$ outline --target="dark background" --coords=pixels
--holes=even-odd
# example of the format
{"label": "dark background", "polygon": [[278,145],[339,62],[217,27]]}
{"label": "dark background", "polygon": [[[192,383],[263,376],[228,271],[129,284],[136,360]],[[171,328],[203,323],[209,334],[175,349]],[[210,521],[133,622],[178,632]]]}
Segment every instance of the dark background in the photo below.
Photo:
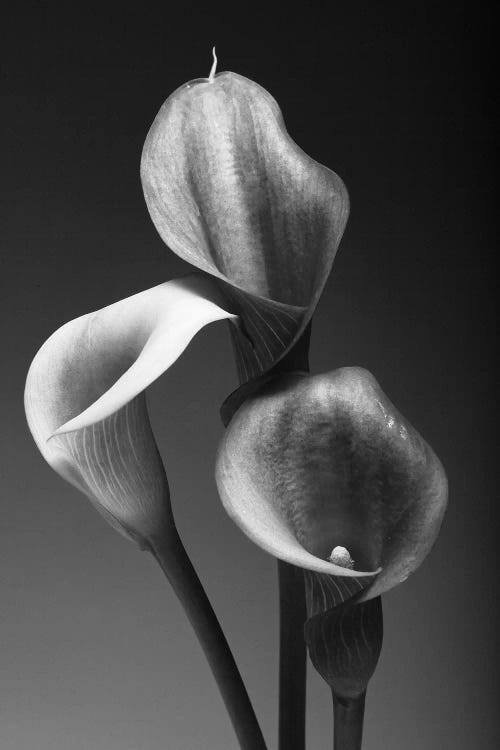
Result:
{"label": "dark background", "polygon": [[[385,647],[368,695],[365,750],[494,748],[499,738],[496,657],[497,540],[493,469],[493,243],[489,54],[491,21],[480,4],[400,3],[352,2],[286,10],[275,16],[239,2],[224,14],[211,2],[202,10],[189,4],[136,7],[79,4],[77,9],[21,5],[2,18],[2,167],[1,236],[2,366],[0,693],[0,746],[6,750],[227,750],[236,744],[206,663],[178,604],[152,559],[114,533],[82,498],[44,465],[25,426],[22,399],[25,375],[36,349],[62,322],[180,274],[188,268],[163,245],[148,216],[139,182],[139,160],[144,137],[161,103],[178,85],[210,72],[212,44],[216,43],[220,70],[232,70],[256,80],[278,99],[291,135],[305,151],[340,174],[350,190],[352,209],[346,235],[314,321],[311,360],[314,372],[354,363],[372,370],[391,399],[433,446],[450,475],[450,505],[442,533],[429,558],[408,582],[385,596]],[[271,749],[276,747],[277,695],[277,612],[275,563],[238,532],[221,509],[212,475],[216,445],[222,433],[217,407],[236,383],[226,326],[221,324],[203,332],[173,369],[149,390],[152,418],[167,467],[178,524],[235,652]],[[309,748],[331,747],[329,691],[310,669],[308,730]]]}

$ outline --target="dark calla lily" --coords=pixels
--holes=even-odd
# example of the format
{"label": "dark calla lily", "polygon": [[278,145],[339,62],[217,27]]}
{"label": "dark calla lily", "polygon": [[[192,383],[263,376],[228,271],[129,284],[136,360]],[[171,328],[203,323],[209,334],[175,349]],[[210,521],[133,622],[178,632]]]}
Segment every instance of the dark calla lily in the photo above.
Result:
{"label": "dark calla lily", "polygon": [[235,412],[220,446],[216,466],[216,477],[220,496],[229,515],[254,542],[276,557],[304,570],[307,610],[304,634],[312,663],[332,690],[335,720],[335,750],[357,750],[361,748],[366,689],[380,655],[383,634],[381,594],[405,580],[420,565],[437,537],[447,502],[447,481],[439,460],[413,427],[398,413],[371,374],[359,368],[343,368],[326,374],[313,376],[297,372],[274,375]]}
{"label": "dark calla lily", "polygon": [[[359,368],[343,368],[324,375],[284,374],[268,382],[235,413],[218,452],[216,476],[221,497],[228,514],[253,541],[276,557],[305,569],[309,595],[308,607],[310,617],[357,594],[357,602],[374,598],[405,580],[423,561],[438,533],[446,505],[446,476],[434,452],[389,401],[372,375]],[[344,568],[328,560],[334,547],[346,548],[354,560],[354,569]]]}
{"label": "dark calla lily", "polygon": [[348,217],[348,194],[337,174],[308,157],[288,136],[279,107],[270,94],[254,82],[233,73],[221,73],[210,79],[195,80],[180,88],[169,97],[160,110],[147,136],[142,155],[141,172],[145,198],[153,221],[161,237],[176,254],[217,279],[232,311],[240,316],[243,326],[233,334],[238,357],[240,380],[244,382],[271,368],[294,344],[307,326],[330,271]]}

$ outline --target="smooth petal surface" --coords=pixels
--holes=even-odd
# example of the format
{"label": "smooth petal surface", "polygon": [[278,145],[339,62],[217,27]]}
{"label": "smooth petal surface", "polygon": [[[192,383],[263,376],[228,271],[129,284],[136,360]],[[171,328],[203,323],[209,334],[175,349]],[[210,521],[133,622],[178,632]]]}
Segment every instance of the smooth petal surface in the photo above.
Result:
{"label": "smooth petal surface", "polygon": [[[441,464],[427,444],[396,410],[370,374],[358,368],[343,368],[324,375],[314,376],[294,374],[280,376],[271,381],[237,411],[227,430],[218,454],[216,476],[220,495],[228,513],[251,539],[275,556],[306,569],[309,617],[339,603],[338,585],[354,579],[359,586],[373,584],[358,600],[375,597],[403,581],[422,562],[437,536],[446,505],[447,483]],[[354,571],[339,567],[326,560],[335,546],[347,547],[355,563]]]}
{"label": "smooth petal surface", "polygon": [[169,247],[188,262],[219,279],[232,309],[241,316],[246,336],[234,332],[241,382],[252,379],[270,368],[288,351],[307,325],[328,276],[348,215],[348,195],[343,183],[335,173],[311,159],[294,143],[286,131],[279,107],[271,95],[257,84],[239,75],[225,72],[217,75],[213,80],[199,79],[182,86],[166,100],[153,123],[145,142],[142,156],[141,175],[147,205],[158,232]]}
{"label": "smooth petal surface", "polygon": [[134,539],[143,540],[158,532],[170,512],[167,481],[151,430],[143,390],[173,364],[197,332],[207,323],[235,316],[220,307],[218,291],[209,280],[196,275],[165,283],[67,323],[55,332],[37,353],[28,374],[25,392],[25,406],[29,427],[44,458],[57,472],[87,495],[112,524]]}

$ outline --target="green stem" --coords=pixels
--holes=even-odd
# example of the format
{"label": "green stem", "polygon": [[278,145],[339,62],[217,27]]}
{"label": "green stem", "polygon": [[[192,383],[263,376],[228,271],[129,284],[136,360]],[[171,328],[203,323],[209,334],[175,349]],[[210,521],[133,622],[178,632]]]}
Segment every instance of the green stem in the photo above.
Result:
{"label": "green stem", "polygon": [[279,677],[279,750],[304,750],[305,745],[306,665],[306,649],[303,630],[306,617],[305,594],[303,575],[301,570],[278,559],[278,568],[280,603],[280,654]]}
{"label": "green stem", "polygon": [[225,637],[207,596],[179,536],[174,523],[160,539],[152,541],[150,550],[160,565],[172,586],[194,630],[207,659],[219,689],[240,744],[241,750],[266,750],[266,746],[247,692]]}
{"label": "green stem", "polygon": [[357,698],[339,702],[332,693],[333,699],[334,721],[334,742],[333,746],[334,750],[361,750],[362,745],[363,725],[366,692],[365,692]]}

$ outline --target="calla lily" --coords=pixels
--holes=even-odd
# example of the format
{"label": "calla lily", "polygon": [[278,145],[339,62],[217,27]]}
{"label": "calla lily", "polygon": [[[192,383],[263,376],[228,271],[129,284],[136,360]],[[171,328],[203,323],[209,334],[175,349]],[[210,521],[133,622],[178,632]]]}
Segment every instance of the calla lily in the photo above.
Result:
{"label": "calla lily", "polygon": [[242,326],[233,333],[241,382],[246,382],[272,368],[296,342],[307,326],[330,271],[348,217],[348,196],[344,185],[335,173],[307,156],[288,136],[279,107],[270,94],[254,82],[233,73],[221,73],[212,78],[192,81],[175,91],[162,106],[147,136],[142,155],[141,174],[146,202],[153,221],[161,237],[176,254],[217,280],[231,310],[241,318]]}
{"label": "calla lily", "polygon": [[195,334],[208,323],[224,319],[236,321],[235,316],[219,305],[221,293],[208,278],[195,275],[165,283],[67,323],[55,332],[40,349],[29,370],[25,392],[26,415],[34,438],[44,458],[60,475],[88,496],[95,507],[116,529],[154,555],[170,581],[188,616],[208,659],[243,750],[265,750],[265,743],[242,681],[216,617],[180,540],[173,519],[166,476],[150,426],[143,390],[177,359]]}
{"label": "calla lily", "polygon": [[365,692],[381,651],[383,627],[380,595],[405,580],[420,565],[437,537],[447,503],[447,483],[443,468],[430,447],[392,405],[373,376],[360,368],[344,368],[313,377],[303,372],[279,374],[267,381],[236,411],[218,451],[216,477],[220,495],[227,512],[252,541],[276,557],[304,570],[307,610],[304,633],[313,665],[332,689],[335,715],[335,749],[357,750],[361,747]]}
{"label": "calla lily", "polygon": [[61,476],[85,493],[113,526],[142,545],[161,534],[170,516],[168,484],[150,427],[143,391],[175,361],[198,331],[210,322],[236,317],[219,306],[217,289],[204,278],[195,275],[165,283],[67,323],[53,334],[36,355],[28,374],[25,393],[26,414],[31,431],[44,458]]}
{"label": "calla lily", "polygon": [[[418,433],[396,410],[371,374],[359,368],[343,368],[320,376],[295,373],[276,376],[245,402],[235,414],[222,441],[217,458],[216,475],[220,496],[229,515],[253,541],[269,553],[307,571],[309,617],[328,609],[355,595],[358,602],[374,598],[405,580],[423,561],[437,536],[446,506],[446,478],[439,460]],[[339,546],[348,549],[355,562],[354,569],[342,567],[329,560],[330,551]]]}

